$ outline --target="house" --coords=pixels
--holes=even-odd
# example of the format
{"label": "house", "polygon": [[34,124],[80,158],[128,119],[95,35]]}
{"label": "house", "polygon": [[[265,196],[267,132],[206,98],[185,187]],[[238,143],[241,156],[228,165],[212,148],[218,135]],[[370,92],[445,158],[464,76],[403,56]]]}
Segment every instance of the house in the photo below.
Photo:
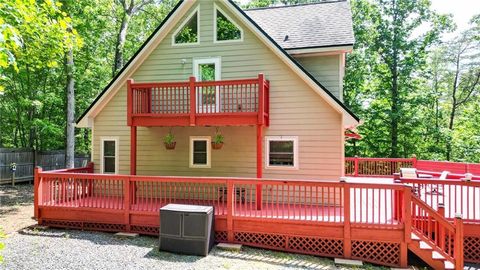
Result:
{"label": "house", "polygon": [[[345,131],[358,124],[359,119],[342,103],[342,95],[345,54],[352,50],[353,38],[350,9],[347,1],[325,1],[315,4],[256,9],[243,11],[231,1],[200,0],[180,2],[159,27],[79,119],[77,126],[92,128],[92,163],[84,168],[35,172],[34,211],[39,224],[57,227],[110,231],[126,231],[159,236],[159,208],[172,202],[215,206],[215,240],[272,249],[331,257],[352,258],[389,266],[407,267],[410,250],[435,269],[462,269],[464,261],[479,262],[480,208],[474,206],[480,197],[480,182],[432,179],[397,179],[402,183],[393,183],[393,179],[374,178],[406,164],[417,164],[416,159],[344,159]],[[339,181],[344,174],[346,162],[348,174],[372,177],[353,181]],[[220,150],[214,142],[217,134],[224,136],[224,145]],[[169,140],[168,150],[162,139],[167,135],[175,135],[175,144]],[[457,212],[464,212],[466,226]]]}
{"label": "house", "polygon": [[[344,173],[344,128],[357,124],[359,119],[342,103],[343,80],[346,54],[351,51],[354,41],[350,8],[347,1],[328,1],[315,4],[255,9],[243,11],[230,1],[213,1],[202,0],[180,2],[162,24],[98,97],[78,121],[77,126],[92,128],[92,156],[98,173],[187,176],[257,177],[338,180]],[[219,82],[202,87],[197,84],[196,91],[190,95],[188,79],[193,76],[196,82],[213,80]],[[222,150],[213,150],[210,143],[217,131],[225,137]],[[162,138],[170,132],[176,137],[175,150],[165,150]],[[143,106],[127,106],[129,93],[133,93],[132,99]],[[181,40],[187,29],[192,40]],[[264,79],[258,82],[259,75]],[[195,96],[196,102],[189,99]]]}

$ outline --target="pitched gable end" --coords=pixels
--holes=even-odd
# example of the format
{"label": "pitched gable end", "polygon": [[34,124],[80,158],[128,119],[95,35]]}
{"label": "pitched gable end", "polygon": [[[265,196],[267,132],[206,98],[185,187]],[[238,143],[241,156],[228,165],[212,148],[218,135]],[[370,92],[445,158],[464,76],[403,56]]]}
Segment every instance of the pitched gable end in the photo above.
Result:
{"label": "pitched gable end", "polygon": [[[202,11],[198,11],[198,6],[193,8],[196,1],[181,1],[169,14],[168,16],[110,83],[95,100],[84,114],[80,118],[77,122],[77,127],[92,127],[92,120],[102,109],[121,87],[127,79],[131,77],[147,58],[170,33],[175,33],[172,38],[172,42],[175,42],[175,38],[185,25],[191,25],[192,28],[200,27],[198,20],[196,27],[191,21],[192,17],[197,13],[197,19]],[[336,111],[343,115],[343,124],[347,126],[358,124],[359,118],[352,113],[345,105],[334,96],[312,76],[266,33],[231,0],[227,1],[215,2],[215,7],[217,7],[217,3],[221,3],[222,9],[219,10],[226,19],[240,29],[242,39],[246,30],[248,30],[269,49],[313,90],[318,94]],[[197,29],[197,42],[203,42],[200,30]],[[191,43],[184,44],[171,44],[176,46],[191,45]],[[236,24],[235,21],[240,22],[242,26]],[[230,40],[227,42],[232,42],[236,40]],[[217,16],[213,16],[215,21]]]}

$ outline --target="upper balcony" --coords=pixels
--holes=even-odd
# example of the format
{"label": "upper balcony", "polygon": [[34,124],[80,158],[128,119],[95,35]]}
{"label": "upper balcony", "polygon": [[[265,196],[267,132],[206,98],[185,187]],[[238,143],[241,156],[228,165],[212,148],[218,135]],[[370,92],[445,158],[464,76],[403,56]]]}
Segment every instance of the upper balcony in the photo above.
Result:
{"label": "upper balcony", "polygon": [[257,78],[249,79],[214,81],[197,81],[192,76],[188,82],[170,82],[136,83],[132,80],[128,80],[127,113],[127,122],[129,126],[230,126],[253,125],[269,125],[269,82],[265,79],[263,74],[259,74]]}

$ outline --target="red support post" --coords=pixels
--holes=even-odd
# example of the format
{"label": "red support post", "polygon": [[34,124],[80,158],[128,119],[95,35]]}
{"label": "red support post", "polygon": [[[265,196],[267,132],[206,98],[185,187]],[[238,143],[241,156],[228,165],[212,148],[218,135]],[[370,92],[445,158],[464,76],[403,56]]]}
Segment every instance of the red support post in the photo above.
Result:
{"label": "red support post", "polygon": [[455,269],[463,269],[464,267],[464,252],[463,243],[464,239],[463,226],[462,214],[457,214],[455,218],[454,225],[455,223],[455,236],[454,251],[455,265]]}
{"label": "red support post", "polygon": [[411,193],[411,187],[405,186],[402,193],[403,195],[402,202],[403,200],[403,205],[399,204],[402,208],[400,220],[403,220],[404,226],[404,241],[402,241],[400,248],[400,267],[406,268],[408,265],[408,245],[411,241],[411,237],[412,215],[412,211],[411,204],[412,206],[411,198],[412,194]]}
{"label": "red support post", "polygon": [[88,162],[87,165],[87,173],[94,173],[94,162]]}
{"label": "red support post", "polygon": [[133,79],[128,79],[127,82],[127,125],[130,126],[132,125],[133,103],[133,91],[132,84],[134,83]]}
{"label": "red support post", "polygon": [[264,110],[265,102],[264,97],[265,85],[265,81],[264,74],[260,73],[258,76],[258,90],[259,94],[258,107],[258,125],[263,125],[265,117],[264,116]]}
{"label": "red support post", "polygon": [[412,155],[412,164],[413,168],[417,168],[417,159],[416,155]]}
{"label": "red support post", "polygon": [[130,174],[132,175],[136,175],[137,147],[137,127],[135,126],[131,126],[131,136],[130,148],[131,146],[130,153]]}
{"label": "red support post", "polygon": [[343,207],[344,211],[343,215],[344,221],[344,257],[348,259],[351,258],[351,232],[350,207],[351,203],[350,202],[350,185],[346,182],[346,178],[344,177],[343,176],[340,180],[341,183],[343,183],[344,203]]}
{"label": "red support post", "polygon": [[190,99],[190,126],[195,126],[196,124],[196,95],[195,82],[196,80],[194,76],[191,76],[189,79]]}
{"label": "red support post", "polygon": [[[263,176],[263,166],[262,162],[263,158],[262,159],[263,149],[263,126],[261,125],[257,125],[257,147],[256,145],[257,151],[257,178],[262,178]],[[257,210],[261,210],[262,206],[262,184],[257,184],[256,187],[256,202]]]}
{"label": "red support post", "polygon": [[234,185],[232,181],[227,180],[227,240],[228,242],[232,242],[234,241],[233,220],[233,213],[234,209],[233,204],[235,196]]}
{"label": "red support post", "polygon": [[357,177],[358,177],[359,171],[359,165],[358,158],[356,155],[354,158],[354,176]]}
{"label": "red support post", "polygon": [[124,180],[124,222],[126,226],[126,231],[128,232],[131,230],[130,225],[130,200],[131,196],[130,191],[130,186],[132,182],[130,177],[126,177]]}
{"label": "red support post", "polygon": [[269,81],[266,81],[265,90],[265,111],[267,116],[266,117],[266,121],[265,125],[268,127],[270,124],[270,85]]}
{"label": "red support post", "polygon": [[[437,229],[439,233],[439,247],[443,250],[445,250],[445,228],[446,227],[442,226],[437,222]],[[445,217],[445,208],[444,204],[440,203],[438,206],[438,213],[443,217]]]}
{"label": "red support post", "polygon": [[38,166],[34,168],[34,216],[40,224],[39,211],[39,205],[40,201],[39,197],[41,194],[39,189],[40,187],[40,173],[42,172],[42,168]]}

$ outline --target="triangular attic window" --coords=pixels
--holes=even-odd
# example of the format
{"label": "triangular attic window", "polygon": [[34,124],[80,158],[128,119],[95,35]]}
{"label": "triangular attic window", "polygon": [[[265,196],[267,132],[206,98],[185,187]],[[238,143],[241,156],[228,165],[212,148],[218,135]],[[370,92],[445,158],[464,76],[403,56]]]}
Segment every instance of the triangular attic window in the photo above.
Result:
{"label": "triangular attic window", "polygon": [[234,22],[218,9],[216,9],[216,40],[218,41],[222,41],[241,40],[242,38],[242,31],[239,26],[234,23]]}
{"label": "triangular attic window", "polygon": [[198,43],[199,39],[198,15],[198,10],[196,10],[187,18],[185,23],[184,23],[180,26],[179,30],[177,30],[174,36],[174,43],[177,44],[187,44]]}

